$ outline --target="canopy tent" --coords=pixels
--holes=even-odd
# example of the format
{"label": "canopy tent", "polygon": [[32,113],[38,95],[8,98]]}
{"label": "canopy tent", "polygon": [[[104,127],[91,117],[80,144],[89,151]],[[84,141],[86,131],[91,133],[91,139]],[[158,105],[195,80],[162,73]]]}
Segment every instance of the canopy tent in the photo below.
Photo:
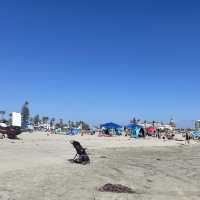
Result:
{"label": "canopy tent", "polygon": [[106,129],[108,131],[109,135],[122,135],[122,129],[121,131],[122,127],[122,126],[119,125],[112,122],[108,123],[107,123],[100,125],[101,130],[102,129]]}
{"label": "canopy tent", "polygon": [[142,126],[134,124],[128,124],[126,127],[126,128],[131,129],[131,138],[136,138],[140,136],[144,136],[145,131],[144,130]]}
{"label": "canopy tent", "polygon": [[147,128],[146,129],[147,133],[151,135],[156,133],[157,129],[154,127],[149,127]]}
{"label": "canopy tent", "polygon": [[123,127],[119,125],[112,122],[108,123],[107,123],[100,125],[100,128],[109,129],[118,129]]}

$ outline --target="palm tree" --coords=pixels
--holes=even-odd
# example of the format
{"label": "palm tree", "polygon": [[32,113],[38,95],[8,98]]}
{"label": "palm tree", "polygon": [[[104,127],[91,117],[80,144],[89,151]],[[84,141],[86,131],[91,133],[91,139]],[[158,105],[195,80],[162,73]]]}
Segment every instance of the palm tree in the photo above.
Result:
{"label": "palm tree", "polygon": [[26,124],[28,121],[30,117],[29,105],[30,104],[26,101],[22,107],[21,113],[22,119],[22,123]]}
{"label": "palm tree", "polygon": [[50,121],[50,125],[51,127],[54,126],[55,120],[55,118],[52,118]]}
{"label": "palm tree", "polygon": [[59,121],[59,125],[62,130],[64,124],[63,122],[63,119],[60,119]]}

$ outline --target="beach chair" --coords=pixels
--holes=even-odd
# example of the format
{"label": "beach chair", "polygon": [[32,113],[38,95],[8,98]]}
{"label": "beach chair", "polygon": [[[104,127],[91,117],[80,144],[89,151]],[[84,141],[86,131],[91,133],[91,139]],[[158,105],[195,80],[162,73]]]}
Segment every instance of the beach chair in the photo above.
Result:
{"label": "beach chair", "polygon": [[73,162],[81,164],[86,164],[90,162],[90,160],[85,148],[84,149],[78,141],[73,141],[75,140],[69,142],[72,144],[76,151],[76,154],[74,158],[73,157]]}

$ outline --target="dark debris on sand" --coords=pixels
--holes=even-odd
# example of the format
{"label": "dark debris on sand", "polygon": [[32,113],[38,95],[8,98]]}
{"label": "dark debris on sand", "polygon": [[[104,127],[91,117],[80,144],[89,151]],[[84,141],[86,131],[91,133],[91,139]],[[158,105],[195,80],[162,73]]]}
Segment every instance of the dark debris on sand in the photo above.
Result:
{"label": "dark debris on sand", "polygon": [[119,184],[114,184],[108,183],[98,189],[98,190],[102,192],[106,192],[121,193],[135,193],[135,191],[134,191],[130,188],[126,186]]}

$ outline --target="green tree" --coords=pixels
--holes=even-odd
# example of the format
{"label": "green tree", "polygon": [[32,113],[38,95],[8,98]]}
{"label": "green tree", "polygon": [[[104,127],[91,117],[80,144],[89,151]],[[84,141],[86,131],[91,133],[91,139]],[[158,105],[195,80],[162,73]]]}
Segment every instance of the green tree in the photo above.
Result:
{"label": "green tree", "polygon": [[29,105],[30,104],[26,101],[22,107],[21,113],[22,119],[22,123],[24,123],[28,121],[30,116]]}
{"label": "green tree", "polygon": [[55,118],[52,118],[50,121],[50,126],[52,127],[53,126],[55,122]]}

